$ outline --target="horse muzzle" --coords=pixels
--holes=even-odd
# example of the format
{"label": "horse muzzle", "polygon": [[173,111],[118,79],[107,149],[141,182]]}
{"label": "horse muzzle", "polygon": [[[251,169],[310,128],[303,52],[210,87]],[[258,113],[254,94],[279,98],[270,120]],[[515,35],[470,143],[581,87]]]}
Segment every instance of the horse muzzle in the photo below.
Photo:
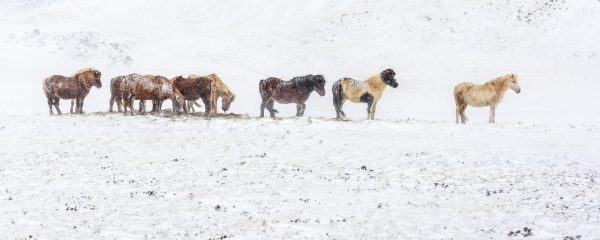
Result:
{"label": "horse muzzle", "polygon": [[519,88],[514,91],[518,94],[521,92],[521,89]]}

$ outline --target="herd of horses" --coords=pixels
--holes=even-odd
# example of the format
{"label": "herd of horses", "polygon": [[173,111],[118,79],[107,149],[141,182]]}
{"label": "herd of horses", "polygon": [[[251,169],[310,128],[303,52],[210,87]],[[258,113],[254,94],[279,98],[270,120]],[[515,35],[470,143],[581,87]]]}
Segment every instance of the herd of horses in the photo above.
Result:
{"label": "herd of horses", "polygon": [[[217,74],[202,76],[193,74],[186,77],[182,76],[177,76],[170,79],[159,75],[142,75],[134,73],[128,75],[118,76],[111,79],[110,88],[111,94],[109,111],[113,113],[113,107],[116,102],[119,113],[134,115],[133,101],[139,100],[139,113],[146,112],[145,101],[152,101],[152,113],[160,114],[164,100],[171,100],[173,107],[173,111],[178,114],[195,112],[195,106],[201,106],[195,101],[202,100],[205,108],[204,117],[216,115],[218,98],[222,98],[222,111],[228,111],[236,96]],[[303,116],[306,106],[305,102],[314,90],[321,96],[325,96],[325,85],[326,81],[323,75],[307,75],[292,78],[289,82],[272,76],[259,82],[259,91],[262,101],[260,108],[260,117],[264,117],[265,107],[269,112],[271,117],[275,118],[278,112],[274,107],[274,103],[287,104],[294,103],[297,107],[296,116]],[[395,78],[396,73],[391,69],[386,69],[362,81],[349,78],[343,78],[333,83],[332,90],[334,108],[336,112],[336,119],[342,120],[347,118],[342,108],[346,100],[356,103],[367,103],[367,118],[373,120],[378,104],[387,85],[393,88],[398,88],[398,83]],[[467,106],[478,107],[490,106],[490,112],[489,123],[495,122],[495,110],[508,88],[520,94],[520,89],[517,76],[513,74],[508,74],[480,84],[465,82],[458,84],[453,90],[456,106],[456,123],[466,123],[467,119],[465,112]],[[92,87],[101,88],[101,72],[93,68],[84,68],[70,76],[54,75],[46,78],[43,82],[43,89],[46,96],[50,114],[54,115],[53,106],[59,115],[62,113],[59,107],[60,99],[71,100],[71,113],[83,114],[83,104]]]}

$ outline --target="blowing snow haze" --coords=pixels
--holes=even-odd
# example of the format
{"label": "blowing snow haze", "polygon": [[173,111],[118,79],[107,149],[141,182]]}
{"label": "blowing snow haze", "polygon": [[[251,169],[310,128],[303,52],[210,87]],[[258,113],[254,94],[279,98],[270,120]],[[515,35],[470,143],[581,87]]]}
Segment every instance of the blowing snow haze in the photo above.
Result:
{"label": "blowing snow haze", "polygon": [[[600,2],[591,0],[573,1],[401,1],[303,1],[299,2],[261,1],[78,1],[41,0],[37,1],[0,1],[0,60],[6,89],[13,89],[2,94],[3,114],[45,114],[47,106],[41,88],[42,79],[53,74],[69,75],[81,67],[92,66],[101,70],[105,84],[114,76],[135,72],[142,74],[161,74],[169,77],[192,73],[201,74],[218,73],[238,95],[238,100],[229,111],[257,116],[260,103],[257,84],[259,80],[271,76],[287,79],[311,73],[325,75],[328,92],[336,79],[347,77],[363,80],[372,74],[390,67],[396,69],[399,88],[386,90],[386,99],[378,106],[380,118],[412,118],[436,120],[453,120],[452,86],[462,81],[483,82],[504,74],[518,73],[524,92],[516,98],[510,92],[504,101],[507,106],[498,108],[498,115],[509,121],[529,120],[541,122],[560,121],[590,122],[600,119],[598,84],[600,53]],[[107,111],[109,89],[92,90],[86,101],[86,112]],[[335,116],[330,95],[322,98],[311,98],[307,104],[313,107],[306,112],[307,116]],[[362,106],[346,106],[346,111],[352,116],[365,113]],[[279,111],[287,115],[294,114],[294,107],[280,107]],[[486,111],[473,109],[473,118],[486,117]]]}
{"label": "blowing snow haze", "polygon": [[[330,0],[283,1],[279,0],[184,0],[162,1],[136,0],[0,0],[0,69],[1,77],[0,111],[0,239],[486,239],[569,240],[600,239],[600,100],[600,1],[596,0]],[[229,88],[229,114],[224,114],[219,100],[218,116],[206,118],[199,113],[174,116],[170,113],[125,115],[109,111],[110,79],[120,75],[128,100],[145,94],[165,110],[191,96],[202,96],[214,105],[214,92]],[[69,114],[69,101],[61,100],[62,116],[50,115],[41,81],[54,74],[65,75],[46,82],[48,96],[71,94],[79,98],[89,88],[82,114]],[[468,124],[455,124],[455,98],[466,112]],[[271,98],[287,102],[291,97],[307,106],[275,103],[278,118],[272,118]],[[490,109],[465,106],[496,104],[501,91],[505,95],[488,124]],[[368,103],[376,107],[375,120],[366,120]],[[265,96],[266,118],[259,118],[262,98],[259,91]],[[462,82],[482,83],[497,78],[483,89]],[[68,76],[85,67],[76,78]]]}

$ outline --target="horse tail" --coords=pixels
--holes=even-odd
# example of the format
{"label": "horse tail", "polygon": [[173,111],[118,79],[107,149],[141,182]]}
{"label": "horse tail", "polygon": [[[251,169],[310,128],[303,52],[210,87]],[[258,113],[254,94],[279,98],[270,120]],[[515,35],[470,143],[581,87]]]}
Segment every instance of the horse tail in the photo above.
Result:
{"label": "horse tail", "polygon": [[209,111],[212,113],[216,113],[217,103],[217,87],[216,82],[214,79],[211,84],[210,99],[211,110]]}
{"label": "horse tail", "polygon": [[262,79],[264,80],[260,80],[259,85],[259,92],[262,98],[265,98],[266,96],[266,80]]}
{"label": "horse tail", "polygon": [[342,111],[341,110],[341,104],[344,98],[345,98],[345,94],[343,90],[342,84],[341,81],[343,80],[339,80],[335,82],[334,81],[332,88],[333,102],[336,112]]}
{"label": "horse tail", "polygon": [[455,100],[456,105],[458,106],[463,100],[463,96],[462,96],[464,92],[465,88],[465,83],[461,83],[457,85],[456,85],[454,89],[453,93]]}
{"label": "horse tail", "polygon": [[50,87],[50,83],[51,77],[46,77],[43,82],[43,88],[44,94],[48,97],[50,97],[51,90]]}

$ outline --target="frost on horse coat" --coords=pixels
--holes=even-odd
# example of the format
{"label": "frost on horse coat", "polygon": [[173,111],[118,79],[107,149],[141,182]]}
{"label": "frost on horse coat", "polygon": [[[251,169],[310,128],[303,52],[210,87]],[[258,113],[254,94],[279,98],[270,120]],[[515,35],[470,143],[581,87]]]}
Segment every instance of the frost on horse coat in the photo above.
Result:
{"label": "frost on horse coat", "polygon": [[377,105],[387,85],[396,88],[398,84],[395,78],[395,72],[391,69],[386,69],[380,73],[372,76],[365,81],[358,81],[351,78],[343,78],[335,82],[332,87],[334,107],[336,111],[336,118],[339,119],[347,117],[341,108],[347,99],[355,103],[367,103],[368,119],[374,119],[374,117]]}
{"label": "frost on horse coat", "polygon": [[489,81],[481,85],[468,82],[464,82],[457,85],[454,89],[454,94],[456,106],[456,123],[459,123],[459,117],[462,124],[464,124],[468,120],[465,114],[466,106],[481,107],[490,106],[490,110],[489,123],[495,123],[495,110],[497,106],[501,101],[508,88],[510,88],[518,94],[521,90],[518,81],[518,77],[514,74],[509,74]]}
{"label": "frost on horse coat", "polygon": [[173,84],[166,78],[162,76],[144,76],[137,74],[131,74],[124,77],[121,87],[122,88],[123,98],[125,102],[125,114],[128,106],[133,116],[133,103],[134,99],[138,99],[141,101],[151,100],[153,103],[153,111],[157,113],[161,111],[163,102],[168,99],[172,101],[173,105],[173,110],[175,113],[179,113],[183,104],[183,97]]}
{"label": "frost on horse coat", "polygon": [[271,117],[275,117],[275,113],[279,112],[273,107],[275,101],[285,104],[294,103],[297,105],[297,112],[296,116],[303,116],[306,106],[305,102],[309,97],[313,90],[317,92],[320,96],[324,96],[325,94],[324,86],[326,81],[322,75],[308,75],[306,76],[296,77],[289,81],[285,81],[278,78],[271,77],[260,81],[259,86],[259,91],[262,99],[260,117],[264,117],[264,111],[267,107]]}
{"label": "frost on horse coat", "polygon": [[[208,117],[213,114],[216,110],[216,85],[215,80],[207,77],[199,76],[192,76],[187,78],[180,76],[171,79],[171,81],[181,93],[186,101],[195,101],[201,98],[205,106],[204,116]],[[185,101],[183,108],[186,113],[189,112]]]}
{"label": "frost on horse coat", "polygon": [[[231,104],[235,100],[236,96],[230,89],[221,79],[219,76],[213,73],[204,77],[206,77],[215,80],[216,89],[215,104],[215,108],[212,108],[214,113],[216,113],[216,103],[220,97],[222,100],[222,109],[225,113],[229,109]],[[194,105],[199,106],[195,101],[191,101],[186,102],[189,112],[195,112]],[[192,74],[187,77],[190,78],[197,78],[201,76]]]}
{"label": "frost on horse coat", "polygon": [[110,89],[111,93],[111,97],[109,102],[110,106],[109,108],[109,112],[113,112],[113,106],[115,102],[117,103],[118,111],[119,112],[123,112],[122,108],[123,104],[123,102],[122,95],[123,95],[121,86],[125,77],[126,76],[118,76],[116,77],[111,79]]}
{"label": "frost on horse coat", "polygon": [[[62,114],[59,107],[59,103],[60,99],[76,99],[76,105],[75,113],[84,113],[82,111],[84,100],[93,86],[100,88],[102,87],[101,78],[101,72],[93,68],[83,68],[70,77],[66,77],[61,75],[54,75],[46,78],[43,83],[43,89],[47,99],[50,114],[53,115],[52,105],[54,106],[58,114]],[[73,111],[71,107],[71,114]]]}

